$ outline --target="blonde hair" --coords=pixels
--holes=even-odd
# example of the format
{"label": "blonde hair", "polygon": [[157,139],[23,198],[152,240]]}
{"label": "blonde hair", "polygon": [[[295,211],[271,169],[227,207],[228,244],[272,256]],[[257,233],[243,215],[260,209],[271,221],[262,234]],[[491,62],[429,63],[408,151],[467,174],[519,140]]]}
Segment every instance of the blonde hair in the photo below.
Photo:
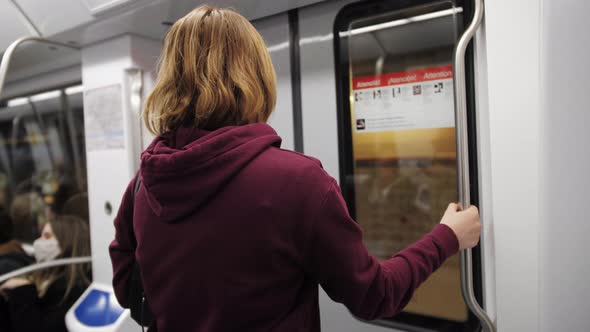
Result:
{"label": "blonde hair", "polygon": [[213,130],[224,126],[237,125],[266,121],[274,109],[276,98],[276,78],[270,56],[262,38],[248,20],[235,11],[205,5],[198,7],[172,25],[165,39],[159,66],[158,79],[155,87],[147,99],[143,115],[145,123],[149,131],[156,135],[173,131],[184,125]]}
{"label": "blonde hair", "polygon": [[[60,255],[55,259],[65,258],[90,256],[90,235],[88,222],[77,217],[64,215],[58,216],[55,220],[49,221],[53,232],[59,244],[61,251]],[[63,296],[62,303],[69,296],[74,287],[86,288],[90,283],[90,279],[91,267],[89,263],[73,264],[55,267],[37,271],[32,274],[31,279],[36,286],[40,297],[45,295],[50,285],[59,278],[64,277],[66,281],[66,291]]]}

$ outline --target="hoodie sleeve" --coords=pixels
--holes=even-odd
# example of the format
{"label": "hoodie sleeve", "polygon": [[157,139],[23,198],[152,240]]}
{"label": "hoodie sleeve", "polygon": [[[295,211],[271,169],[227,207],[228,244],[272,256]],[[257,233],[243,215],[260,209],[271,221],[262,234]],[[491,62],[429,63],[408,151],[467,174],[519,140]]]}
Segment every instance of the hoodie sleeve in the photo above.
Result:
{"label": "hoodie sleeve", "polygon": [[458,241],[452,230],[445,225],[439,224],[428,234],[387,261],[381,262],[369,254],[363,243],[362,232],[357,223],[351,219],[337,184],[333,181],[331,186],[327,192],[312,224],[308,255],[309,269],[332,299],[345,305],[350,311],[361,319],[369,320],[393,316],[402,310],[411,298],[416,288],[448,258],[458,251]]}
{"label": "hoodie sleeve", "polygon": [[136,240],[134,235],[133,226],[134,194],[134,187],[137,175],[129,184],[123,196],[122,201],[114,221],[115,229],[115,238],[109,246],[109,251],[113,268],[113,285],[116,297],[122,307],[127,308],[129,304],[128,299],[129,290],[128,289],[129,281],[131,277],[135,260],[135,256]]}

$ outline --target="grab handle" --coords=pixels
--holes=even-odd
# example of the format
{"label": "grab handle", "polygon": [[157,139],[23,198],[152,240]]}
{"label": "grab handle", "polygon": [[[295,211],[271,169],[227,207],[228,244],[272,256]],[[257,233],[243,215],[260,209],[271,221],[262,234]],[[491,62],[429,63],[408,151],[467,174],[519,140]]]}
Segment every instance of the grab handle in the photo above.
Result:
{"label": "grab handle", "polygon": [[[467,118],[466,88],[465,69],[465,55],[467,47],[481,23],[483,16],[484,9],[483,0],[474,0],[475,9],[474,16],[469,26],[461,37],[456,47],[454,55],[455,114],[456,122],[457,160],[459,202],[463,209],[471,205],[470,194],[469,161]],[[464,300],[471,312],[480,320],[483,330],[489,332],[495,332],[496,328],[494,324],[475,298],[473,282],[473,274],[472,253],[471,249],[467,249],[460,252],[461,274],[461,287]]]}
{"label": "grab handle", "polygon": [[1,97],[5,82],[7,76],[10,63],[12,59],[13,55],[18,47],[25,42],[29,42],[34,41],[48,44],[58,46],[65,47],[73,49],[79,49],[79,47],[59,42],[49,40],[44,38],[31,36],[29,37],[22,37],[11,43],[4,53],[4,54],[0,63],[0,97]]}

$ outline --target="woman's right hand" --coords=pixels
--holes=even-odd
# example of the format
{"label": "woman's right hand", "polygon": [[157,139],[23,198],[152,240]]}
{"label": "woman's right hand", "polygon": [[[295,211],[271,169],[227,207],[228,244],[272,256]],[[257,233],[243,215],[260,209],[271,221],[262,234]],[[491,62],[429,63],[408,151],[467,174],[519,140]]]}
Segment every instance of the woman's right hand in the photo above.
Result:
{"label": "woman's right hand", "polygon": [[457,237],[459,244],[459,248],[460,250],[472,248],[478,244],[481,230],[481,226],[478,209],[474,206],[470,206],[467,210],[461,211],[459,205],[455,203],[450,203],[443,216],[440,223],[446,225],[451,228]]}

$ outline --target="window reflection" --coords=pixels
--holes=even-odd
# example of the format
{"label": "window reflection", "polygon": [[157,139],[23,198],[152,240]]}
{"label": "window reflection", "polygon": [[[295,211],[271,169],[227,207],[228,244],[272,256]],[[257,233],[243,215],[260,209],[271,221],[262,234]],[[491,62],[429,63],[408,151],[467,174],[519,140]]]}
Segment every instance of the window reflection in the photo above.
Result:
{"label": "window reflection", "polygon": [[41,230],[48,221],[65,212],[77,215],[88,222],[88,205],[86,191],[86,166],[84,142],[84,121],[82,107],[82,95],[80,90],[69,95],[61,91],[51,98],[25,98],[26,103],[22,102],[10,107],[0,108],[0,212],[4,212],[12,220],[15,238],[24,243],[30,243],[39,236]]}

